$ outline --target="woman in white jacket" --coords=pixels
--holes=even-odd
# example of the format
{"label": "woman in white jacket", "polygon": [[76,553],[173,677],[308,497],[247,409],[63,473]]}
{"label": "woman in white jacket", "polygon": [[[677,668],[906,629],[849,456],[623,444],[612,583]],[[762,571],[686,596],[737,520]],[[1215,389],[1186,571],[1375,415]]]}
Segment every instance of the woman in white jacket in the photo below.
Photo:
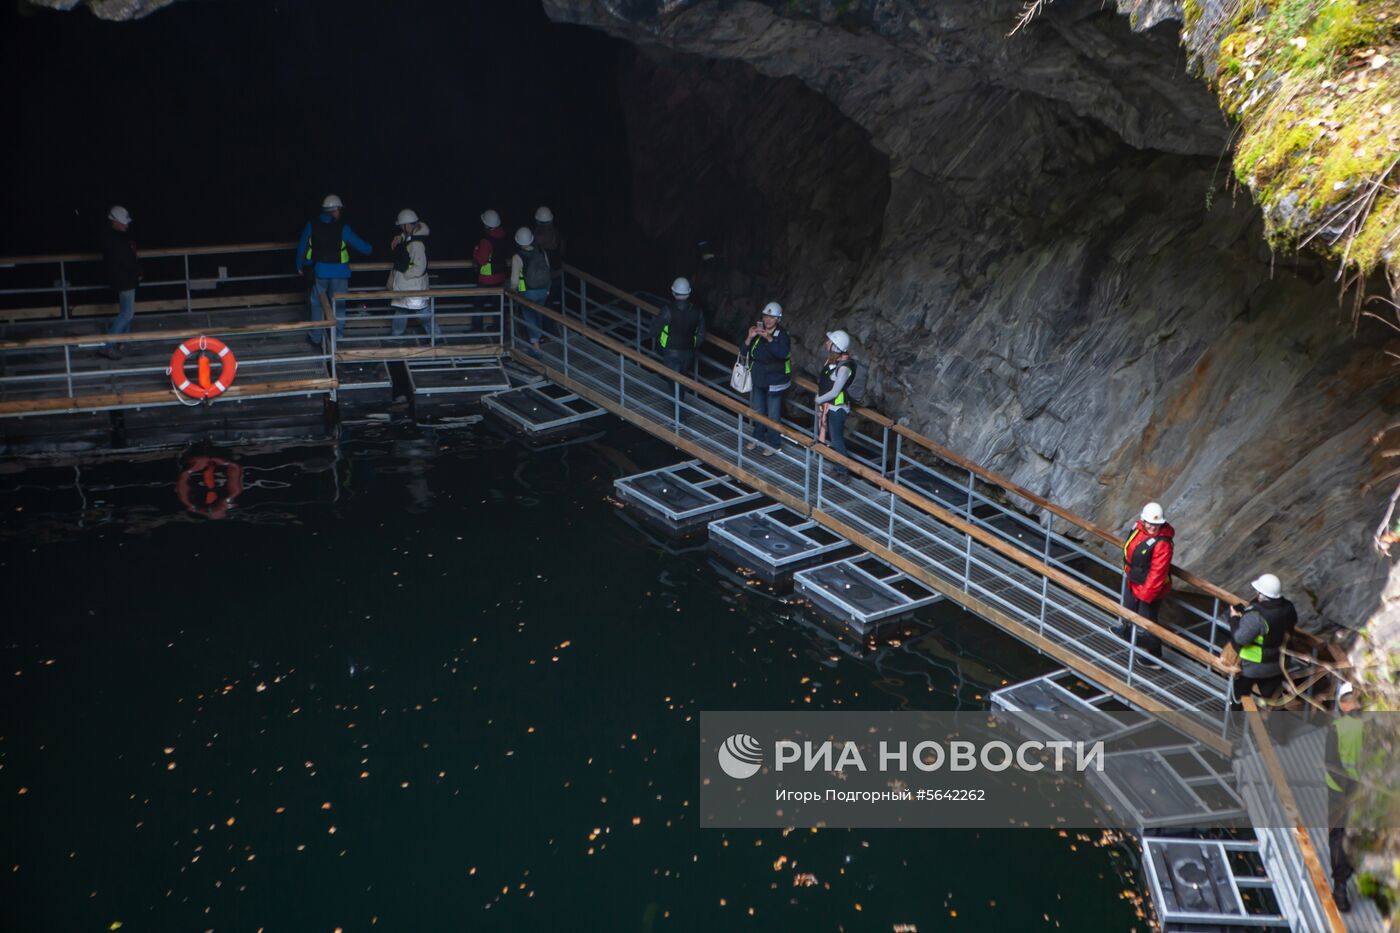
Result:
{"label": "woman in white jacket", "polygon": [[[400,292],[426,291],[429,287],[427,254],[425,240],[429,233],[428,225],[420,221],[414,211],[406,209],[399,213],[397,220],[401,232],[391,241],[392,266],[387,286],[391,291]],[[439,333],[433,318],[433,310],[429,297],[402,297],[391,300],[391,306],[401,311],[393,317],[392,332],[393,336],[401,336],[406,332],[408,312],[415,312],[427,333]]]}

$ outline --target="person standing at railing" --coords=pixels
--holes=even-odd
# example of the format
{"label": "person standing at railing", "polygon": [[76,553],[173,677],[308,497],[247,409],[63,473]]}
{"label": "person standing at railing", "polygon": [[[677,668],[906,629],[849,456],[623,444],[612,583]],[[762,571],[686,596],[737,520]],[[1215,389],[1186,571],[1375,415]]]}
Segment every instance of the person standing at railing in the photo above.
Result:
{"label": "person standing at railing", "polygon": [[[761,311],[761,320],[748,329],[744,348],[750,360],[752,379],[751,406],[754,411],[774,421],[780,421],[783,397],[791,385],[792,362],[790,337],[782,324],[783,310],[779,302],[769,302]],[[781,442],[781,434],[761,423],[754,422],[753,439],[745,447],[750,450],[761,444],[765,446],[763,456],[771,456],[776,453]]]}
{"label": "person standing at railing", "polygon": [[[825,347],[827,358],[819,377],[818,394],[815,399],[818,412],[818,441],[827,444],[843,456],[849,456],[844,436],[844,426],[851,409],[848,388],[852,385],[857,365],[849,356],[850,336],[843,330],[828,332]],[[838,463],[833,465],[833,473],[837,478],[846,479],[850,475],[847,467]]]}
{"label": "person standing at railing", "polygon": [[550,300],[561,296],[562,276],[565,244],[564,239],[556,224],[552,210],[546,206],[539,206],[534,215],[535,224],[533,231],[537,246],[545,251],[551,270]]}
{"label": "person standing at railing", "polygon": [[1329,827],[1328,838],[1334,900],[1339,910],[1349,911],[1351,906],[1348,888],[1354,869],[1345,847],[1347,818],[1359,779],[1364,739],[1364,722],[1359,715],[1361,705],[1352,683],[1342,682],[1337,691],[1338,716],[1332,723],[1326,746],[1326,769],[1325,778],[1328,790]]}
{"label": "person standing at railing", "polygon": [[[118,314],[109,331],[113,335],[129,332],[134,318],[136,290],[142,276],[137,250],[129,234],[132,217],[126,208],[115,204],[108,212],[109,225],[104,231],[102,251],[109,284],[117,294]],[[123,355],[119,344],[108,343],[97,352],[110,359],[119,359]]]}
{"label": "person standing at railing", "polygon": [[[426,244],[429,228],[412,209],[399,211],[397,218],[399,232],[391,242],[392,264],[387,286],[391,291],[400,292],[426,291],[429,286]],[[395,297],[390,305],[404,312],[415,311],[427,334],[439,333],[433,317],[433,309],[429,297]],[[404,336],[407,326],[407,313],[395,313],[391,329],[392,336]]]}
{"label": "person standing at railing", "polygon": [[[548,296],[550,283],[550,269],[547,253],[536,245],[532,231],[527,227],[521,227],[516,231],[515,239],[518,249],[512,258],[509,287],[511,292],[531,302],[542,304]],[[540,345],[542,336],[541,315],[534,307],[524,306],[522,311],[530,344],[529,354],[537,359],[541,357]]]}
{"label": "person standing at railing", "polygon": [[1230,612],[1233,621],[1231,639],[1241,659],[1241,672],[1235,682],[1236,702],[1256,689],[1263,700],[1272,700],[1279,694],[1283,680],[1281,649],[1297,624],[1297,611],[1291,601],[1282,597],[1280,580],[1274,574],[1264,573],[1251,583],[1257,598],[1242,610],[1232,606]]}
{"label": "person standing at railing", "polygon": [[[1161,603],[1171,588],[1170,571],[1174,547],[1174,529],[1166,520],[1161,504],[1152,501],[1144,507],[1139,520],[1123,546],[1126,587],[1123,603],[1125,608],[1157,623]],[[1136,645],[1141,651],[1137,658],[1149,667],[1156,667],[1163,651],[1160,637],[1139,628],[1136,635]],[[1131,640],[1134,626],[1122,619],[1114,631],[1123,640]]]}
{"label": "person standing at railing", "polygon": [[692,301],[692,288],[688,278],[678,277],[673,282],[671,288],[672,300],[664,305],[653,319],[645,339],[657,341],[664,364],[671,369],[686,376],[695,377],[696,351],[705,338],[705,324],[703,310]]}
{"label": "person standing at railing", "polygon": [[[322,297],[330,302],[335,319],[337,338],[343,337],[345,330],[345,303],[342,297],[347,291],[350,277],[349,252],[351,248],[362,255],[369,256],[373,252],[370,244],[355,234],[342,219],[343,201],[333,193],[323,199],[320,216],[306,224],[299,239],[296,255],[296,267],[299,274],[306,274],[310,269],[315,278],[310,290],[311,321],[323,320]],[[313,331],[307,336],[310,342],[320,348],[323,341],[323,332]]]}
{"label": "person standing at railing", "polygon": [[[505,284],[509,271],[509,263],[506,236],[499,213],[493,209],[487,209],[480,215],[483,231],[473,251],[473,260],[477,267],[479,287],[500,287]],[[487,329],[485,318],[473,317],[468,327],[469,331],[474,332]]]}

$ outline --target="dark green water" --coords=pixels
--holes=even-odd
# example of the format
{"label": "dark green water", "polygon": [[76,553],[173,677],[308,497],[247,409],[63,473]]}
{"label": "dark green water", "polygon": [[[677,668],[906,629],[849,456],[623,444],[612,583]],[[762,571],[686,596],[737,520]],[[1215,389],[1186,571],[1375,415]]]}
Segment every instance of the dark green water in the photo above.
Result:
{"label": "dark green water", "polygon": [[758,930],[1004,930],[1141,931],[1132,847],[1040,832],[725,831],[697,829],[697,720],[700,709],[868,709],[981,707],[987,688],[1050,669],[1045,661],[954,606],[934,606],[912,637],[870,655],[847,652],[797,609],[725,577],[702,550],[671,554],[622,519],[609,497],[616,475],[675,461],[674,452],[625,427],[589,444],[533,454],[479,427],[435,436],[388,425],[331,447],[242,457],[248,488],[223,522],[185,513],[175,496],[176,456],[96,467],[32,469],[0,477],[6,600],[0,758],[0,919],[5,930],[123,931]]}

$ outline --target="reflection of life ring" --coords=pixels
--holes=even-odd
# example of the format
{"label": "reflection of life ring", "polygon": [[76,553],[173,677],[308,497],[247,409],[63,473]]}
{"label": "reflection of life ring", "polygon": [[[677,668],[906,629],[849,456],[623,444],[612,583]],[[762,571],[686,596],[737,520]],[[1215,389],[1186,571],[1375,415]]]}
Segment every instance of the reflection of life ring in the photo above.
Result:
{"label": "reflection of life ring", "polygon": [[[241,466],[218,457],[195,456],[179,474],[176,489],[179,500],[189,511],[205,515],[214,520],[225,518],[243,488]],[[192,495],[192,478],[196,475],[201,475],[203,487],[203,501],[197,504]],[[217,470],[221,466],[225,472],[225,488],[220,492],[217,480]]]}
{"label": "reflection of life ring", "polygon": [[[225,391],[232,385],[236,373],[237,365],[235,356],[223,342],[213,337],[202,336],[184,341],[173,353],[168,371],[176,391],[196,400],[212,399]],[[198,352],[198,373],[195,381],[189,380],[184,368],[188,358]],[[206,351],[215,353],[221,362],[221,370],[217,379],[211,380],[211,368],[209,356]]]}

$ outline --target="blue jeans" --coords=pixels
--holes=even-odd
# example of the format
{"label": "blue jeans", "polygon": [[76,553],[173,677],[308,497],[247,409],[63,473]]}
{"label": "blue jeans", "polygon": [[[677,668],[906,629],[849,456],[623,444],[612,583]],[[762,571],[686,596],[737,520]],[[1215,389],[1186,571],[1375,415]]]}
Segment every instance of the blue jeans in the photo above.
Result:
{"label": "blue jeans", "polygon": [[[528,339],[531,344],[538,344],[542,334],[541,323],[542,319],[538,311],[532,308],[522,306],[522,314],[526,327]],[[519,293],[522,298],[540,304],[545,304],[549,291],[548,287],[541,289],[529,289],[523,292]]]}
{"label": "blue jeans", "polygon": [[[826,414],[827,444],[843,456],[849,456],[844,436],[844,428],[849,413],[847,409],[833,407],[828,409]],[[849,471],[843,464],[835,464],[834,467],[837,473],[845,473]]]}
{"label": "blue jeans", "polygon": [[[772,392],[766,387],[753,386],[751,404],[752,410],[775,421],[780,420],[783,397],[787,389]],[[756,442],[777,446],[780,442],[781,436],[766,425],[754,422],[753,437]]]}
{"label": "blue jeans", "polygon": [[108,334],[122,334],[130,331],[135,311],[135,299],[136,291],[134,288],[118,292],[119,313]]}
{"label": "blue jeans", "polygon": [[[345,329],[345,301],[340,297],[348,292],[348,279],[317,277],[310,295],[311,321],[323,321],[323,313],[319,297],[323,292],[331,301],[336,321],[336,335],[338,339],[344,337]],[[323,337],[323,331],[313,331],[307,336],[312,343],[321,344]]]}
{"label": "blue jeans", "polygon": [[396,336],[401,336],[405,334],[409,315],[414,315],[421,323],[426,334],[432,334],[441,332],[435,323],[432,304],[430,304],[419,310],[396,308],[391,327],[391,335]]}

